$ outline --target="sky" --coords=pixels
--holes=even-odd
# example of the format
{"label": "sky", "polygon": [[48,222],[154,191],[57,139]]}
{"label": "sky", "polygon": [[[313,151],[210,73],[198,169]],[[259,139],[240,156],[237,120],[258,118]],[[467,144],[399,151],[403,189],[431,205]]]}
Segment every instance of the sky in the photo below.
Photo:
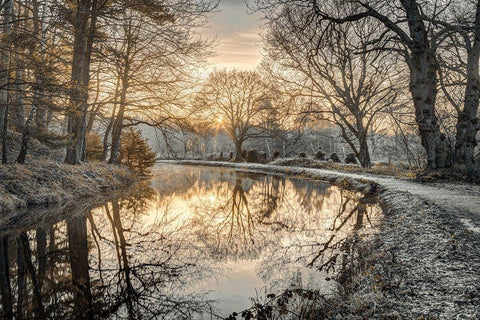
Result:
{"label": "sky", "polygon": [[212,68],[216,68],[220,69],[225,68],[254,69],[260,62],[262,58],[262,47],[258,15],[249,15],[244,0],[221,0],[217,12],[214,13],[211,23],[210,32],[217,37],[216,48],[216,55],[209,59]]}

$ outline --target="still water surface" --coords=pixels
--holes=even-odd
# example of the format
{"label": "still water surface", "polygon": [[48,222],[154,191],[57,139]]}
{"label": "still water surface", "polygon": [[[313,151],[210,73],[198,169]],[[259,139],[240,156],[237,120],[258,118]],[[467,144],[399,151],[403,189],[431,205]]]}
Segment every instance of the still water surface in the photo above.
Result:
{"label": "still water surface", "polygon": [[245,173],[226,169],[165,165],[155,168],[150,181],[116,199],[90,207],[87,199],[74,208],[64,209],[36,210],[36,220],[14,219],[1,227],[0,265],[1,271],[2,318],[30,319],[39,318],[66,319],[78,318],[145,319],[218,319],[249,308],[253,301],[265,301],[268,293],[277,294],[292,288],[317,290],[326,295],[335,292],[335,282],[330,280],[342,265],[353,238],[372,229],[381,214],[379,207],[361,195],[327,184],[272,175]]}

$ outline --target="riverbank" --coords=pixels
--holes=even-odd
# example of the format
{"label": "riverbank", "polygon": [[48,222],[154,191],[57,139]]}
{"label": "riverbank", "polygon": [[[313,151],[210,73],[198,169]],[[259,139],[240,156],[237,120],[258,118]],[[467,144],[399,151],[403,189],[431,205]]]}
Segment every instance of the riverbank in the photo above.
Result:
{"label": "riverbank", "polygon": [[480,227],[480,206],[476,203],[480,197],[478,187],[471,185],[456,185],[445,183],[433,185],[417,183],[400,179],[308,168],[270,165],[199,161],[178,161],[179,164],[217,166],[246,171],[270,172],[326,181],[348,188],[376,195],[384,209],[384,219],[375,235],[356,244],[357,263],[348,269],[348,274],[339,274],[338,279],[343,287],[332,311],[337,315],[337,319],[480,319]]}
{"label": "riverbank", "polygon": [[123,188],[133,184],[136,179],[133,173],[127,168],[123,166],[118,166],[101,163],[85,163],[79,166],[66,165],[60,162],[45,160],[32,160],[26,165],[11,164],[5,165],[0,165],[0,212],[7,212],[30,206],[53,204],[64,204],[88,197],[94,197],[103,193]]}

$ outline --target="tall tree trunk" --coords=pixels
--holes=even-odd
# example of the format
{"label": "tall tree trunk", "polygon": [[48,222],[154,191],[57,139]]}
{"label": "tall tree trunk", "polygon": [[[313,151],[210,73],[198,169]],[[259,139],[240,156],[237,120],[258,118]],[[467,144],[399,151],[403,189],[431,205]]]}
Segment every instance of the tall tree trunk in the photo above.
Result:
{"label": "tall tree trunk", "polygon": [[74,41],[71,79],[73,87],[70,96],[70,110],[68,113],[68,127],[67,131],[70,136],[69,142],[67,146],[67,153],[65,162],[69,164],[79,164],[84,156],[86,123],[86,115],[88,107],[88,89],[91,54],[95,30],[96,18],[96,0],[81,0],[78,4],[75,17],[74,32]]}
{"label": "tall tree trunk", "polygon": [[25,162],[28,150],[29,143],[31,135],[31,130],[36,110],[35,106],[32,106],[27,121],[24,126],[21,145],[20,151],[18,156],[16,162],[20,164],[24,164]]}
{"label": "tall tree trunk", "polygon": [[94,103],[95,107],[89,112],[88,119],[86,127],[86,135],[88,135],[91,131],[96,118],[102,106],[99,102],[101,87],[102,82],[100,78],[100,70],[102,66],[100,63],[96,72],[96,97],[95,95]]}
{"label": "tall tree trunk", "polygon": [[47,114],[48,108],[45,107],[46,102],[45,93],[45,78],[44,71],[46,60],[45,62],[46,46],[46,30],[45,21],[48,4],[48,0],[43,1],[41,17],[39,12],[40,6],[37,0],[32,3],[34,8],[33,12],[34,20],[33,18],[34,32],[40,40],[40,46],[36,45],[36,50],[40,49],[41,56],[40,59],[40,65],[36,66],[34,70],[35,82],[35,87],[32,106],[36,108],[35,123],[36,128],[40,131],[46,131],[48,127]]}
{"label": "tall tree trunk", "polygon": [[125,109],[125,108],[124,104],[120,103],[119,110],[116,117],[113,125],[112,138],[111,149],[109,163],[114,164],[118,163],[119,161],[120,148],[121,138],[121,132],[123,128],[123,120]]}
{"label": "tall tree trunk", "polygon": [[2,146],[2,158],[1,162],[2,164],[6,164],[8,159],[7,158],[8,153],[7,142],[7,132],[6,128],[8,124],[7,115],[8,108],[7,105],[3,105],[2,99],[3,100],[1,91],[3,91],[4,90],[0,89],[0,142]]}
{"label": "tall tree trunk", "polygon": [[435,107],[437,91],[437,63],[432,53],[425,51],[422,54],[416,53],[412,54],[412,60],[410,84],[410,89],[415,107],[415,118],[419,129],[422,145],[425,149],[427,154],[427,169],[431,170],[449,167],[453,164],[452,151],[444,134],[441,133],[437,117],[435,113]]}
{"label": "tall tree trunk", "polygon": [[428,36],[421,13],[416,0],[400,0],[406,13],[411,38],[409,63],[410,73],[410,82],[409,87],[412,95],[415,108],[416,122],[418,126],[422,144],[426,151],[427,155],[427,170],[449,167],[453,164],[453,154],[452,149],[445,136],[441,132],[437,117],[435,113],[435,109],[438,77],[437,79],[438,64],[436,60],[435,53],[431,47]]}
{"label": "tall tree trunk", "polygon": [[[17,47],[14,54],[15,60],[14,59],[15,67],[15,79],[13,82],[14,99],[11,108],[11,116],[13,120],[13,126],[17,132],[22,132],[25,124],[25,84],[25,64],[22,59],[21,55],[25,54],[24,50],[20,47]],[[19,19],[19,15],[15,15],[15,18],[13,22],[13,35],[16,39],[19,35],[19,30],[28,30],[27,21],[21,22],[23,19]],[[12,9],[12,15],[14,12]]]}
{"label": "tall tree trunk", "polygon": [[112,115],[107,126],[103,139],[103,148],[102,161],[104,161],[107,159],[108,153],[108,144],[110,135],[114,121],[115,116],[114,115],[116,112],[116,106],[114,106],[114,108],[112,112]]}
{"label": "tall tree trunk", "polygon": [[[119,163],[119,158],[121,138],[121,134],[123,127],[123,123],[128,89],[129,85],[129,81],[130,65],[128,59],[125,62],[124,69],[122,75],[121,84],[122,88],[121,89],[120,96],[119,109],[113,125],[112,138],[111,152],[110,156],[109,163],[114,164]],[[128,48],[126,56],[128,57]]]}
{"label": "tall tree trunk", "polygon": [[[7,42],[11,40],[6,40],[2,45],[0,56],[0,131],[2,147],[2,163],[6,165],[8,158],[7,142],[8,126],[8,107],[9,99],[8,88],[9,80],[10,58],[10,44]],[[3,17],[3,36],[8,38],[12,31],[13,9],[13,0],[11,0],[5,3]]]}
{"label": "tall tree trunk", "polygon": [[[22,59],[21,55],[25,53],[21,47],[17,47],[15,51],[14,57],[15,69],[15,78],[13,83],[14,93],[14,100],[11,109],[11,115],[13,119],[13,125],[17,132],[22,132],[25,124],[25,105],[24,101],[25,95],[25,90],[24,86],[25,80],[25,64]],[[17,38],[21,29],[28,30],[27,21],[23,21],[23,25],[21,25],[22,21],[17,14],[13,22],[13,33],[15,38]]]}
{"label": "tall tree trunk", "polygon": [[480,129],[480,123],[478,119],[478,109],[480,97],[480,80],[479,71],[480,49],[480,1],[477,1],[473,45],[467,50],[467,69],[464,107],[458,116],[456,130],[455,159],[457,163],[465,165],[470,178],[475,179],[476,171],[474,160],[474,153],[477,142],[477,134]]}
{"label": "tall tree trunk", "polygon": [[13,118],[13,122],[17,131],[20,132],[23,130],[25,123],[24,93],[25,95],[23,81],[24,83],[24,72],[20,57],[19,57],[17,53],[16,62],[15,80],[14,82],[15,100],[13,104],[13,108],[12,112]]}
{"label": "tall tree trunk", "polygon": [[117,101],[118,97],[118,93],[120,84],[120,80],[117,80],[115,89],[114,100],[114,104],[112,109],[112,113],[106,129],[105,132],[103,139],[103,148],[102,161],[106,161],[106,160],[108,156],[108,144],[110,135],[113,125],[115,121],[115,116],[117,111],[118,103]]}
{"label": "tall tree trunk", "polygon": [[367,168],[372,166],[369,150],[367,138],[365,134],[361,134],[359,138],[359,153],[358,158],[360,163],[362,167]]}
{"label": "tall tree trunk", "polygon": [[356,155],[362,167],[366,168],[372,166],[371,161],[367,135],[368,133],[368,125],[366,129],[363,121],[362,112],[358,112],[356,117],[357,127],[357,138],[359,145],[358,153]]}
{"label": "tall tree trunk", "polygon": [[[371,167],[371,162],[369,149],[368,145],[367,134],[367,130],[363,127],[362,117],[357,117],[356,122],[355,130],[350,130],[350,135],[347,131],[347,129],[344,125],[344,123],[337,122],[337,125],[340,127],[342,136],[349,146],[359,161],[362,167]],[[357,148],[356,144],[357,140],[359,147]],[[352,137],[352,133],[355,138]]]}
{"label": "tall tree trunk", "polygon": [[236,162],[240,162],[243,160],[242,153],[242,141],[238,139],[234,138],[233,140],[235,145],[235,156],[234,161]]}
{"label": "tall tree trunk", "polygon": [[67,220],[67,226],[72,282],[75,305],[74,306],[75,319],[93,319],[92,306],[92,296],[90,286],[88,255],[87,233],[86,218],[84,215],[78,215]]}

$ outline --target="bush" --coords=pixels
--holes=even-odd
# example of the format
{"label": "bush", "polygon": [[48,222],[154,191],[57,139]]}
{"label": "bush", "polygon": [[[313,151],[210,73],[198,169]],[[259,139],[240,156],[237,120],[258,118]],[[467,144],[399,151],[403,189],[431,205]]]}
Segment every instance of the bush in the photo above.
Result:
{"label": "bush", "polygon": [[305,152],[301,152],[298,154],[298,158],[302,158],[303,159],[307,158],[307,154]]}
{"label": "bush", "polygon": [[258,163],[265,163],[267,157],[265,152],[259,151],[254,149],[248,151],[245,158],[244,158],[247,162]]}
{"label": "bush", "polygon": [[141,133],[138,129],[134,129],[130,127],[122,135],[120,150],[120,162],[126,165],[139,175],[148,175],[150,172],[148,168],[154,166],[156,159],[156,153],[151,149],[146,140],[142,137]]}
{"label": "bush", "polygon": [[103,153],[103,146],[100,135],[99,135],[95,133],[91,133],[86,136],[86,156],[87,160],[92,161],[102,161]]}
{"label": "bush", "polygon": [[347,154],[344,161],[346,162],[344,163],[351,164],[357,164],[357,162],[356,157],[354,153],[351,153]]}
{"label": "bush", "polygon": [[335,163],[340,163],[341,161],[339,157],[336,153],[332,153],[329,158],[331,160]]}
{"label": "bush", "polygon": [[274,160],[280,157],[280,151],[277,150],[273,152],[272,156],[272,160]]}
{"label": "bush", "polygon": [[242,149],[241,154],[242,159],[246,159],[247,155],[247,150],[243,150]]}
{"label": "bush", "polygon": [[326,154],[322,151],[318,151],[314,154],[314,158],[317,160],[319,160],[324,161],[325,159]]}

